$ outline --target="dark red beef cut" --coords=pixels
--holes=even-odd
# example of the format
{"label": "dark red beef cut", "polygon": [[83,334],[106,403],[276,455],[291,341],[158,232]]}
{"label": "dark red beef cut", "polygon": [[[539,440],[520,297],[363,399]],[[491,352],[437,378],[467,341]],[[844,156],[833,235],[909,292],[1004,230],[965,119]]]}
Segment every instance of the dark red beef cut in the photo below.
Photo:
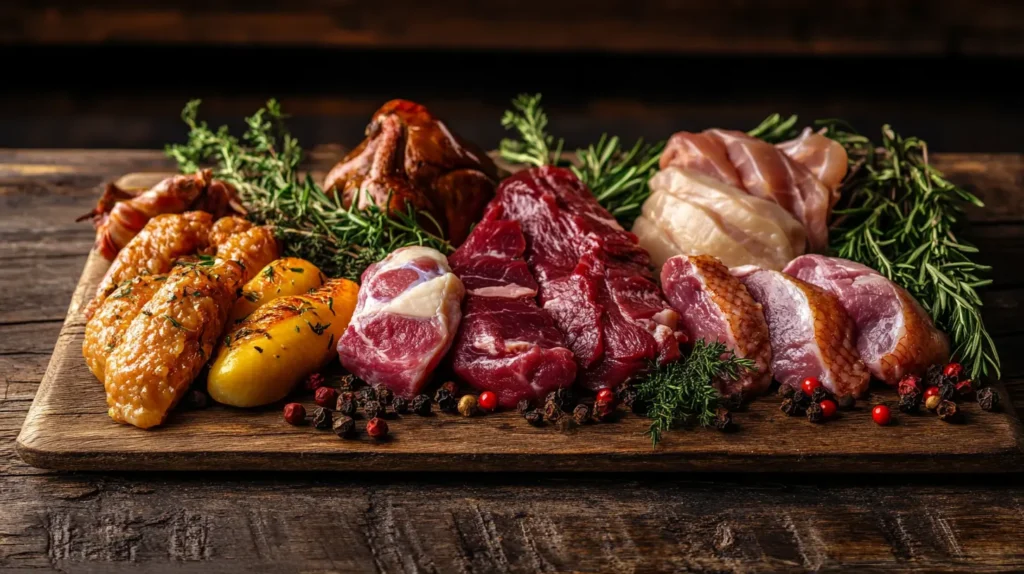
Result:
{"label": "dark red beef cut", "polygon": [[479,390],[489,390],[496,393],[500,407],[512,408],[522,399],[537,401],[553,390],[572,385],[576,375],[576,366],[572,352],[566,346],[563,336],[548,313],[539,307],[535,300],[538,286],[523,257],[525,242],[519,222],[494,219],[486,219],[477,225],[467,239],[448,259],[453,271],[462,281],[467,293],[463,302],[461,327],[452,348],[451,358],[453,370],[460,378]]}
{"label": "dark red beef cut", "polygon": [[576,358],[581,386],[594,390],[619,384],[644,369],[650,361],[666,363],[679,357],[677,324],[678,315],[664,299],[655,282],[649,254],[638,245],[636,236],[622,228],[611,214],[598,203],[590,191],[571,171],[562,168],[542,167],[521,171],[503,181],[485,215],[485,219],[498,218],[520,222],[526,241],[526,260],[539,285],[539,302],[550,313]]}

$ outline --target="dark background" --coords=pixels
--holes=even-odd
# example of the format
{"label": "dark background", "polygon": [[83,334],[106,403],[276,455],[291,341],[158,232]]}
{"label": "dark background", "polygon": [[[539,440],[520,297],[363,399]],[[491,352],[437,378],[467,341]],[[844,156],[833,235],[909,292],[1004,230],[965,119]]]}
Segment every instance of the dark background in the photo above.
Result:
{"label": "dark background", "polygon": [[102,147],[157,148],[185,137],[179,113],[188,98],[203,98],[202,115],[212,123],[236,125],[271,96],[280,99],[302,144],[356,144],[371,113],[388,98],[401,97],[424,102],[462,134],[490,148],[505,134],[498,120],[512,97],[526,91],[543,93],[553,129],[573,146],[587,144],[605,131],[627,138],[663,139],[675,130],[717,127],[748,129],[770,112],[799,113],[802,118],[841,117],[873,136],[884,122],[903,134],[923,137],[934,151],[1024,152],[1024,115],[1018,83],[1024,71],[1024,2],[870,1],[687,2],[682,0],[498,1],[325,0],[164,2],[157,0],[41,3],[17,0],[0,6],[0,58],[6,70],[0,89],[0,147]]}

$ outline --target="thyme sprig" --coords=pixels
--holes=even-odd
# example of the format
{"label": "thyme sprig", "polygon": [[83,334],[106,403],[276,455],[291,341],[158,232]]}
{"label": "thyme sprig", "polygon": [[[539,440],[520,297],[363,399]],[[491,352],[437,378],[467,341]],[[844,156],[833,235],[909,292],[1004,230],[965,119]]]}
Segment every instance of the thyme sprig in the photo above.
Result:
{"label": "thyme sprig", "polygon": [[570,168],[591,191],[597,199],[624,227],[629,228],[640,213],[642,205],[649,195],[648,181],[657,169],[664,142],[646,144],[641,138],[630,148],[624,149],[618,137],[603,134],[597,143],[575,151],[574,157],[563,156],[564,140],[553,136],[547,132],[548,118],[540,104],[541,94],[521,94],[512,101],[512,109],[505,112],[501,121],[503,127],[517,131],[520,139],[505,138],[500,142],[499,151],[502,158],[512,163],[533,166],[557,166]]}
{"label": "thyme sprig", "polygon": [[[843,199],[831,224],[830,252],[836,256],[856,261],[871,267],[905,288],[926,308],[938,327],[951,336],[954,354],[977,381],[988,374],[1000,377],[1000,361],[994,341],[984,326],[978,289],[992,282],[984,276],[991,268],[971,260],[977,248],[959,239],[955,233],[962,218],[964,205],[984,206],[977,197],[949,181],[929,163],[927,143],[917,138],[900,136],[888,125],[882,126],[880,143],[875,143],[841,120],[817,120],[814,125],[846,148],[850,166],[841,188]],[[774,143],[797,136],[797,115],[785,118],[775,113],[748,134]]]}
{"label": "thyme sprig", "polygon": [[[176,161],[181,172],[189,172],[211,164],[214,176],[235,185],[252,221],[272,226],[285,246],[285,254],[309,260],[330,276],[357,280],[365,268],[399,247],[423,244],[449,255],[454,249],[443,237],[440,225],[427,212],[417,212],[410,206],[407,211],[389,214],[375,205],[360,210],[354,200],[349,207],[343,207],[340,194],[326,194],[308,174],[300,175],[303,152],[297,140],[286,129],[284,115],[277,101],[270,99],[265,106],[246,119],[247,128],[241,139],[232,135],[226,125],[214,130],[198,118],[199,100],[192,100],[183,108],[182,117],[189,129],[187,142],[167,146],[166,153]],[[425,220],[434,229],[430,230],[421,223]]]}
{"label": "thyme sprig", "polygon": [[658,444],[663,433],[681,424],[695,423],[701,426],[709,426],[716,416],[720,394],[713,384],[716,379],[736,380],[747,370],[757,370],[754,361],[746,358],[739,358],[721,342],[715,341],[708,343],[699,338],[694,344],[691,353],[686,357],[657,368],[638,385],[638,398],[648,405],[647,416],[652,420],[647,433],[651,438],[653,446]]}

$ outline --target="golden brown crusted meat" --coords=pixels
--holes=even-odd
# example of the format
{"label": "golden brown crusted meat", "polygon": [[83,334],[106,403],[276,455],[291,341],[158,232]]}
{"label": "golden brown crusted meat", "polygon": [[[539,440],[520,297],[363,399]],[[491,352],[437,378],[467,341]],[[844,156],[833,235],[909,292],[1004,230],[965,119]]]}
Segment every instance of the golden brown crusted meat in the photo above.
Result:
{"label": "golden brown crusted meat", "polygon": [[106,359],[118,345],[131,322],[167,278],[167,275],[142,275],[131,279],[121,284],[99,307],[92,319],[87,322],[83,347],[83,355],[89,368],[100,382],[104,381]]}
{"label": "golden brown crusted meat", "polygon": [[180,214],[166,214],[153,217],[146,225],[118,254],[100,283],[95,296],[86,309],[86,318],[90,319],[104,299],[120,284],[134,277],[148,273],[154,275],[167,273],[178,258],[206,248],[213,219],[209,212],[193,211]]}
{"label": "golden brown crusted meat", "polygon": [[110,418],[142,428],[151,428],[162,423],[171,409],[177,404],[208,360],[220,339],[232,304],[243,281],[241,265],[233,261],[219,261],[215,264],[182,264],[175,268],[150,300],[132,321],[119,344],[107,358],[105,386]]}
{"label": "golden brown crusted meat", "polygon": [[216,255],[218,259],[238,261],[242,266],[243,283],[251,279],[264,267],[280,257],[280,246],[271,228],[266,226],[260,226],[246,229],[240,232],[229,235],[221,242],[216,245]]}
{"label": "golden brown crusted meat", "polygon": [[237,216],[225,216],[215,221],[209,235],[209,244],[212,246],[217,246],[226,241],[227,238],[234,234],[246,231],[252,228],[253,224],[247,219]]}
{"label": "golden brown crusted meat", "polygon": [[[442,233],[456,246],[464,241],[472,224],[480,219],[484,208],[493,195],[498,178],[497,167],[482,150],[457,136],[442,122],[421,105],[407,100],[393,100],[384,104],[374,115],[366,130],[366,139],[341,160],[326,176],[323,187],[327,191],[334,190],[342,193],[343,204],[347,207],[358,197],[357,206],[363,208],[372,204],[388,208],[389,212],[405,212],[408,205],[429,212],[440,224]],[[431,231],[436,228],[426,219],[423,224]]]}

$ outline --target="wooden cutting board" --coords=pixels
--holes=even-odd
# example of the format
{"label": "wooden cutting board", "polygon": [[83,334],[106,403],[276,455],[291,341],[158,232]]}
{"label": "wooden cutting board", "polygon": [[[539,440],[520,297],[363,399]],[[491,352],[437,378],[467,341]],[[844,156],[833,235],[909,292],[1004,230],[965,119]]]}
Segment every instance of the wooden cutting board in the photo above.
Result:
{"label": "wooden cutting board", "polygon": [[[1023,428],[1012,407],[993,413],[984,412],[973,402],[964,402],[965,422],[951,425],[928,413],[909,415],[896,412],[896,393],[877,386],[870,397],[826,424],[813,424],[803,417],[788,418],[779,409],[780,400],[773,395],[759,399],[734,416],[740,430],[727,434],[710,429],[678,430],[666,434],[661,444],[654,448],[645,434],[648,420],[628,413],[615,422],[564,428],[552,425],[533,427],[513,411],[468,418],[447,414],[391,416],[389,440],[377,443],[364,435],[347,441],[309,426],[294,427],[283,422],[280,405],[244,411],[215,405],[203,410],[175,410],[162,427],[146,430],[116,423],[108,417],[103,386],[87,369],[81,353],[84,331],[83,311],[108,265],[98,254],[90,253],[46,372],[17,441],[17,451],[25,461],[37,467],[70,470],[150,470],[173,471],[223,470],[448,471],[608,471],[854,472],[1000,472],[1024,469]],[[893,407],[895,425],[881,428],[871,421],[870,408],[881,401]],[[148,187],[159,174],[128,175],[119,182],[124,187]],[[312,412],[312,397],[302,394],[288,400],[299,400]],[[996,385],[1004,406],[1012,404],[1002,384]]]}

